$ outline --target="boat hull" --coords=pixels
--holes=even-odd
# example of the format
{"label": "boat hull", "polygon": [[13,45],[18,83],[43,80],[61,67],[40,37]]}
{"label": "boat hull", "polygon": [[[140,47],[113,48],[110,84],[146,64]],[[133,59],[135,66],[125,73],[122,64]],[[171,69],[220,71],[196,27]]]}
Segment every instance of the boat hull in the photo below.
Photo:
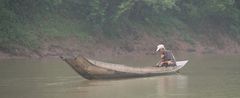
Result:
{"label": "boat hull", "polygon": [[148,67],[136,68],[123,65],[106,63],[87,59],[81,56],[77,56],[79,57],[73,57],[67,58],[61,57],[63,61],[64,60],[67,63],[79,74],[83,77],[90,80],[95,79],[117,79],[126,78],[143,77],[156,76],[169,74],[173,74],[175,73],[187,63],[187,61],[181,62],[181,65],[174,67]]}

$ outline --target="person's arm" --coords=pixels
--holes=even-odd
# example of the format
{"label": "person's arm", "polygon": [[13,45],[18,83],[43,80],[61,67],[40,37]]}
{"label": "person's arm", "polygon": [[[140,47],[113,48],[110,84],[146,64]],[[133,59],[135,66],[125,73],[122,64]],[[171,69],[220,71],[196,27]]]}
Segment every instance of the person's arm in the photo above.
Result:
{"label": "person's arm", "polygon": [[160,59],[156,64],[157,66],[161,66],[162,64],[164,55],[160,53]]}
{"label": "person's arm", "polygon": [[160,65],[161,67],[164,62],[165,64],[164,57],[165,55],[164,54],[160,54],[160,59],[161,57],[160,61]]}

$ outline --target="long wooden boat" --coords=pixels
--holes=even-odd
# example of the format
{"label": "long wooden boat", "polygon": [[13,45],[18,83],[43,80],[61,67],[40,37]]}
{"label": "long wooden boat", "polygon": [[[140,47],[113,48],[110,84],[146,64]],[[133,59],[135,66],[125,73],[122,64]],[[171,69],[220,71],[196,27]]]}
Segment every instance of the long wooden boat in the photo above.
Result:
{"label": "long wooden boat", "polygon": [[177,66],[171,67],[156,67],[152,66],[146,67],[132,67],[124,65],[118,64],[107,63],[99,61],[88,59],[84,57],[80,56],[76,57],[61,57],[61,59],[65,61],[67,63],[79,74],[83,77],[90,80],[95,79],[110,79],[125,78],[142,77],[155,76],[169,74],[173,74],[177,72],[180,69],[188,62],[188,60],[182,61],[177,61]]}

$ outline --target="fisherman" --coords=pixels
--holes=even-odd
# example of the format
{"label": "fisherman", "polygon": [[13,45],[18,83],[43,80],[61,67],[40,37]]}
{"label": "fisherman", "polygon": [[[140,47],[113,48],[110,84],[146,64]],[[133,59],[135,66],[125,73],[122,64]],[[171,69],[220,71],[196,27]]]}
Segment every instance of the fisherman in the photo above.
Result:
{"label": "fisherman", "polygon": [[163,44],[159,44],[157,47],[156,52],[159,52],[160,54],[160,60],[156,65],[159,67],[163,67],[176,66],[176,63],[175,58],[172,53],[171,51],[165,49],[164,45]]}

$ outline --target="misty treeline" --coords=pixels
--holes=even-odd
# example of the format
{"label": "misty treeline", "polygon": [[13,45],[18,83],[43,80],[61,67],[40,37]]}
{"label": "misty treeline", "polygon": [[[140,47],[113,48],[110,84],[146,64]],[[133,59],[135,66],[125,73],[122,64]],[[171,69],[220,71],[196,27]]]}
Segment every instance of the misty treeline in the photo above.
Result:
{"label": "misty treeline", "polygon": [[[189,26],[197,27],[201,25],[208,24],[215,25],[223,28],[228,32],[232,34],[240,35],[240,0],[0,0],[0,48],[13,47],[8,45],[14,44],[18,44],[23,46],[32,47],[37,44],[41,40],[42,34],[45,30],[37,30],[45,28],[40,28],[42,21],[51,21],[60,17],[67,20],[75,21],[79,21],[79,23],[75,23],[80,26],[85,25],[84,29],[94,30],[91,33],[104,32],[108,35],[116,35],[120,33],[122,29],[130,28],[135,25],[139,24],[143,24],[147,25],[150,24],[159,25],[159,27],[165,27],[177,25],[181,25],[183,23]],[[62,23],[59,22],[58,24],[63,24],[68,22],[62,20]],[[55,31],[50,29],[49,32]],[[75,31],[81,31],[80,29]],[[64,33],[68,33],[67,31]]]}

